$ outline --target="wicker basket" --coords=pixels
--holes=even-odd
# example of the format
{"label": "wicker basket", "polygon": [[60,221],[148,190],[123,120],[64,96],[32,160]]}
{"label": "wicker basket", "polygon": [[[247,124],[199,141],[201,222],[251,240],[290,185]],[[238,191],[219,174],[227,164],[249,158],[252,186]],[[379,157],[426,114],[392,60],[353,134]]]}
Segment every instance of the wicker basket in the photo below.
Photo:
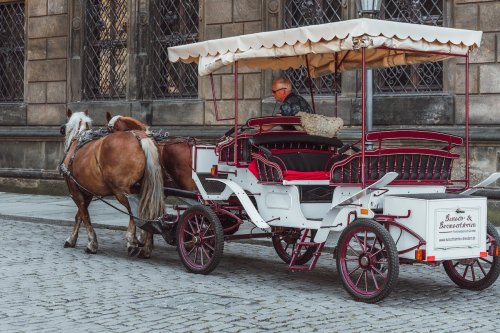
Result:
{"label": "wicker basket", "polygon": [[343,126],[343,121],[341,118],[333,117],[328,117],[323,115],[307,113],[303,112],[299,112],[297,115],[301,117],[301,124],[307,134],[328,137],[335,137],[339,133]]}

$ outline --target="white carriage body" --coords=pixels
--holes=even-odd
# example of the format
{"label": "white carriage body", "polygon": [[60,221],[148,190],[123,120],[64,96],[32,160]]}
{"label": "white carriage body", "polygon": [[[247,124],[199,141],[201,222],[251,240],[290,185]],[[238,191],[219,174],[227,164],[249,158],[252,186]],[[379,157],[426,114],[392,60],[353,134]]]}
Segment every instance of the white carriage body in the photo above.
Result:
{"label": "white carriage body", "polygon": [[[471,258],[486,256],[486,244],[487,210],[487,201],[485,197],[474,197],[463,195],[445,193],[435,194],[426,194],[396,195],[386,195],[384,199],[384,215],[405,216],[410,212],[408,217],[396,219],[398,223],[408,228],[425,240],[426,245],[421,248],[426,250],[426,261],[438,261],[454,259]],[[391,225],[389,230],[398,247],[399,251],[410,248],[418,243],[417,239],[408,232],[404,232],[401,228]],[[413,251],[400,254],[400,258],[414,259],[415,255]]]}
{"label": "white carriage body", "polygon": [[[415,259],[415,247],[419,240],[409,232],[415,232],[427,244],[417,247],[426,251],[425,261],[437,261],[485,256],[486,246],[482,240],[486,239],[487,213],[486,198],[445,193],[446,187],[437,185],[417,186],[387,186],[382,190],[376,190],[357,199],[350,204],[339,208],[338,204],[360,192],[361,186],[335,186],[331,202],[301,202],[299,191],[300,185],[329,185],[323,180],[300,181],[283,181],[283,184],[261,184],[246,167],[238,167],[219,162],[214,146],[206,145],[197,145],[193,151],[193,177],[204,200],[224,201],[235,193],[245,207],[249,219],[255,226],[265,230],[274,227],[304,228],[324,231],[317,234],[316,242],[324,242],[331,232],[340,232],[348,225],[350,212],[356,211],[358,217],[373,218],[373,210],[382,211],[385,216],[401,216],[394,220],[411,231],[407,232],[397,226],[391,225],[388,230],[395,241],[401,258]],[[215,164],[220,174],[227,175],[225,179],[206,178],[203,182],[201,175],[208,175]],[[226,185],[216,192],[207,192],[206,187],[207,182],[222,182]],[[363,215],[358,207],[367,208],[369,213]],[[253,194],[256,206],[249,198],[248,193]]]}

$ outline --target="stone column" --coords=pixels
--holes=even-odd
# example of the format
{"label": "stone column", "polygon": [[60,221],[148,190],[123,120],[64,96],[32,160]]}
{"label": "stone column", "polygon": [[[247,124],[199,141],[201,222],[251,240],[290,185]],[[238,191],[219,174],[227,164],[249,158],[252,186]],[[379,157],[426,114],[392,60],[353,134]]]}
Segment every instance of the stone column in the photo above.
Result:
{"label": "stone column", "polygon": [[65,121],[66,101],[68,28],[68,13],[67,0],[40,0],[26,2],[27,14],[27,60],[26,64],[27,96],[27,125],[59,125]]}

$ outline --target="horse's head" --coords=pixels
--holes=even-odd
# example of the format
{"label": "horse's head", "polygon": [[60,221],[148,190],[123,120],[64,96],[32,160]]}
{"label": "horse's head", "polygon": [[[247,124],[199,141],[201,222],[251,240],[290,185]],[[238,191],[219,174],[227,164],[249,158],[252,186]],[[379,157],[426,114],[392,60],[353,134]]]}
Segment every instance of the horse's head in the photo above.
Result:
{"label": "horse's head", "polygon": [[147,131],[147,126],[141,122],[131,117],[123,116],[119,115],[112,117],[108,111],[106,114],[106,118],[108,122],[108,127],[110,132],[119,131],[138,130],[143,131]]}
{"label": "horse's head", "polygon": [[[92,120],[88,115],[88,111],[82,112],[78,112],[72,113],[71,110],[68,110],[67,115],[69,119],[67,123],[64,125],[64,132],[66,136],[65,143],[65,148],[67,149],[71,143],[74,138],[82,132],[91,128],[92,124]],[[63,129],[61,127],[61,133],[63,133]]]}

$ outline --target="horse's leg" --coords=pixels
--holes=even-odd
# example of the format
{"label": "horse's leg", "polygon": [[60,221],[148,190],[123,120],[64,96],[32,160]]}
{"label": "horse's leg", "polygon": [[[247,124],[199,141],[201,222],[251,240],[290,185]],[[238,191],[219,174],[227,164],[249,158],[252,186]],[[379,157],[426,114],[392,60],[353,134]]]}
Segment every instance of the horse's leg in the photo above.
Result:
{"label": "horse's leg", "polygon": [[141,233],[144,244],[142,248],[140,248],[139,257],[145,259],[149,259],[151,255],[153,248],[153,234],[144,230],[141,230]]}
{"label": "horse's leg", "polygon": [[129,256],[136,256],[139,252],[139,246],[143,246],[139,241],[136,236],[136,225],[131,215],[132,215],[131,209],[127,199],[125,195],[120,193],[115,193],[115,196],[120,203],[125,207],[130,215],[129,222],[125,238],[127,242],[127,251]]}
{"label": "horse's leg", "polygon": [[81,224],[82,220],[80,216],[80,211],[79,208],[75,216],[75,223],[73,227],[72,231],[70,235],[66,240],[64,244],[64,248],[73,248],[75,247],[78,236],[79,229]]}
{"label": "horse's leg", "polygon": [[84,206],[82,206],[81,213],[81,217],[84,224],[86,228],[88,237],[88,242],[87,247],[85,251],[90,254],[94,254],[97,252],[98,246],[97,238],[91,222],[88,210],[88,207],[90,203],[90,199],[86,201]]}
{"label": "horse's leg", "polygon": [[81,216],[82,207],[87,207],[90,203],[92,198],[91,196],[87,196],[82,193],[78,191],[70,185],[67,186],[72,194],[72,197],[78,209],[75,218],[75,223],[73,227],[72,231],[70,235],[66,240],[64,246],[66,248],[75,248],[78,237],[79,230],[82,220],[82,214]]}

